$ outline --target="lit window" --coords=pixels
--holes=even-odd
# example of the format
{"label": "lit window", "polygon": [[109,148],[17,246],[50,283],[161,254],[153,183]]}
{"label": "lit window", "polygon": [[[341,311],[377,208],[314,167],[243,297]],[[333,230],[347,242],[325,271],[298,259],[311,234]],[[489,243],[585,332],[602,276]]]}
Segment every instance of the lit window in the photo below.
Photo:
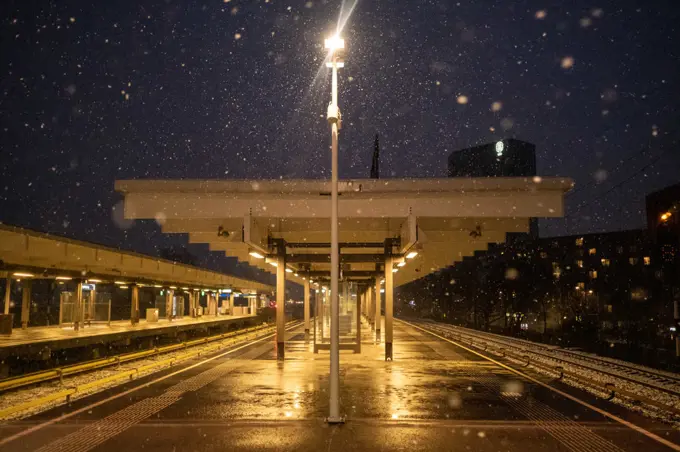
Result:
{"label": "lit window", "polygon": [[576,263],[578,267],[583,268],[584,264],[583,260],[577,260]]}
{"label": "lit window", "polygon": [[609,313],[611,313],[613,309],[612,310],[613,306],[610,304],[606,305],[605,306],[605,311]]}
{"label": "lit window", "polygon": [[592,270],[588,272],[591,279],[596,279],[598,277],[598,273],[597,270]]}
{"label": "lit window", "polygon": [[589,255],[595,255],[597,251],[596,248],[590,248],[589,251]]}
{"label": "lit window", "polygon": [[602,266],[605,267],[609,267],[610,265],[610,260],[608,259],[602,258],[601,261]]}
{"label": "lit window", "polygon": [[630,257],[629,260],[630,265],[636,265],[638,261],[638,258],[632,257]]}
{"label": "lit window", "polygon": [[577,287],[576,285],[577,289],[582,290],[585,288],[585,283],[583,282],[578,282]]}
{"label": "lit window", "polygon": [[540,257],[544,259],[548,257],[547,253],[545,251],[541,251],[543,252],[540,252]]}
{"label": "lit window", "polygon": [[650,265],[651,263],[651,258],[649,256],[645,256],[643,259],[644,261],[644,265]]}
{"label": "lit window", "polygon": [[575,245],[578,246],[583,246],[584,242],[584,238],[582,237],[580,237],[575,240]]}

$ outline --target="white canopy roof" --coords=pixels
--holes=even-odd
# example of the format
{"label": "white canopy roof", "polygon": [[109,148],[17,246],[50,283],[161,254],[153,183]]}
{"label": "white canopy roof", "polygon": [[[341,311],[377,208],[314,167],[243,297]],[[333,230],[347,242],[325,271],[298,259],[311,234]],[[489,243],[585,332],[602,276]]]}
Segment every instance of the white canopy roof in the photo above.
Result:
{"label": "white canopy roof", "polygon": [[[556,177],[544,178],[527,178],[366,179],[339,181],[339,235],[343,273],[354,278],[370,277],[380,270],[386,250],[398,257],[416,251],[418,256],[407,260],[394,276],[396,286],[415,280],[487,247],[488,243],[505,241],[506,232],[528,232],[530,217],[558,217],[563,215],[563,195],[574,185],[570,179]],[[208,243],[211,250],[220,251],[268,271],[276,270],[266,260],[253,257],[250,253],[266,255],[273,252],[277,244],[285,243],[287,266],[291,268],[290,279],[300,283],[304,275],[321,276],[330,270],[330,181],[317,180],[125,180],[116,182],[115,189],[125,195],[125,217],[129,219],[157,219],[166,233],[188,233],[190,243]]]}

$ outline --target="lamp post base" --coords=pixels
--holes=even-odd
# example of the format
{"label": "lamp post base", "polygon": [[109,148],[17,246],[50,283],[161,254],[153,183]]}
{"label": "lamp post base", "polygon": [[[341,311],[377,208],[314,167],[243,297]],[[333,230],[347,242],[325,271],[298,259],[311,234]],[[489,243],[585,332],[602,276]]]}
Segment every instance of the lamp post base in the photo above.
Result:
{"label": "lamp post base", "polygon": [[284,351],[285,343],[283,342],[277,342],[277,360],[284,360]]}
{"label": "lamp post base", "polygon": [[330,416],[325,419],[325,422],[331,425],[344,424],[346,420],[345,416],[333,417]]}
{"label": "lamp post base", "polygon": [[392,361],[393,359],[393,344],[390,342],[386,342],[385,345],[385,361]]}

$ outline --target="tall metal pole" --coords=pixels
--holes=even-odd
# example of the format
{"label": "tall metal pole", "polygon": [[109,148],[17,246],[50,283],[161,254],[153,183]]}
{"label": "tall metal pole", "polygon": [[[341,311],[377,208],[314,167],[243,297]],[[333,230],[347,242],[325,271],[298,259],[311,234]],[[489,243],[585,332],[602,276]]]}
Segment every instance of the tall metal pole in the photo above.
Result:
{"label": "tall metal pole", "polygon": [[277,360],[284,360],[285,356],[285,281],[286,277],[285,268],[285,255],[279,255],[277,259],[276,280],[276,324]]}
{"label": "tall metal pole", "polygon": [[304,320],[305,336],[305,340],[308,341],[310,333],[310,283],[306,278],[304,281]]}
{"label": "tall metal pole", "polygon": [[331,207],[331,330],[330,365],[330,411],[328,419],[329,423],[343,422],[339,409],[339,254],[338,231],[338,137],[337,96],[337,57],[333,54],[332,69],[332,104],[335,108],[336,116],[331,123],[332,149]]}

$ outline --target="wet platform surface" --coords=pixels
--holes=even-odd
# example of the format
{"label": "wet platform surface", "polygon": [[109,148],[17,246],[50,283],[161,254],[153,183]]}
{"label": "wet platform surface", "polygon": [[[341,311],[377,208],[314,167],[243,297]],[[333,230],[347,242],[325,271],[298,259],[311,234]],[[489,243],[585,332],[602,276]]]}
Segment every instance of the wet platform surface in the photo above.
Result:
{"label": "wet platform surface", "polygon": [[[365,326],[361,354],[341,352],[341,407],[348,420],[345,425],[329,426],[323,421],[328,412],[328,352],[312,353],[312,345],[304,342],[300,328],[289,332],[285,362],[276,361],[272,337],[235,350],[203,363],[196,361],[184,370],[174,369],[47,412],[30,419],[0,427],[0,439],[22,432],[31,432],[0,446],[1,450],[84,451],[142,450],[147,451],[221,451],[230,450],[322,451],[425,450],[524,451],[662,451],[670,447],[456,345],[400,322],[395,323],[394,362],[384,362],[384,344],[374,344],[370,330]],[[677,433],[667,426],[644,419],[577,390],[559,387],[580,399],[611,410],[667,440],[678,441]]]}

